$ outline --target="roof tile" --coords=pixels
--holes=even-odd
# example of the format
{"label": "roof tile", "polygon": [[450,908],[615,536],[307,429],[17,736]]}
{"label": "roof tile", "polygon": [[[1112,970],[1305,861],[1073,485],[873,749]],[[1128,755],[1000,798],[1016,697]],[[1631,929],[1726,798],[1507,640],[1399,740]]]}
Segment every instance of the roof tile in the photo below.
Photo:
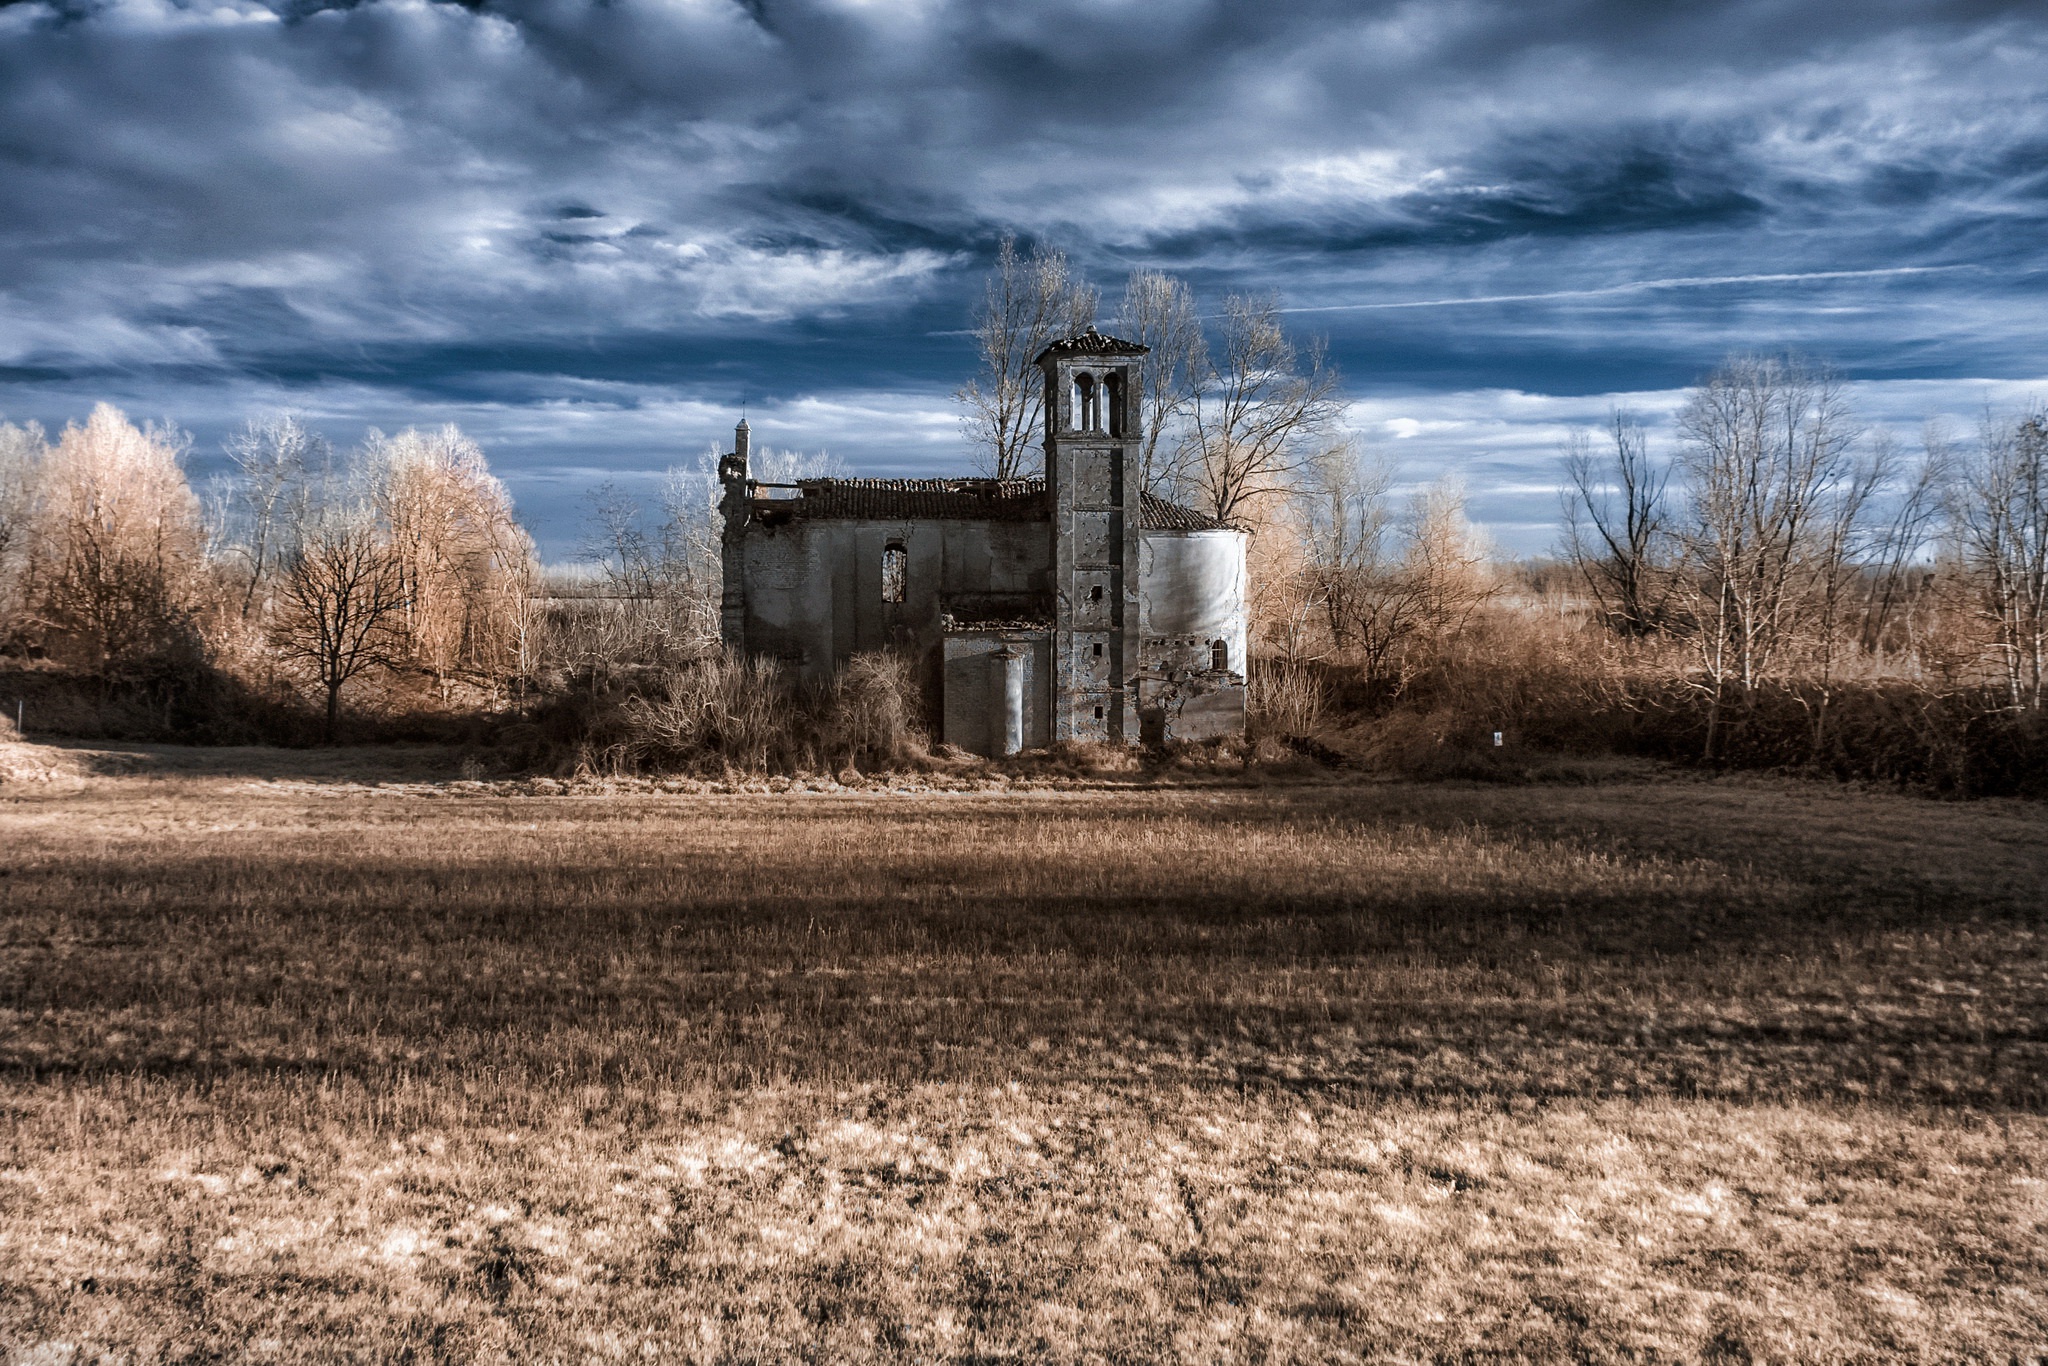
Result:
{"label": "roof tile", "polygon": [[[797,482],[798,498],[755,498],[756,512],[772,519],[897,521],[927,519],[1007,521],[1041,521],[1050,516],[1043,479],[1001,481],[969,479],[815,479]],[[1142,497],[1141,528],[1152,531],[1192,531],[1242,528],[1146,493]]]}

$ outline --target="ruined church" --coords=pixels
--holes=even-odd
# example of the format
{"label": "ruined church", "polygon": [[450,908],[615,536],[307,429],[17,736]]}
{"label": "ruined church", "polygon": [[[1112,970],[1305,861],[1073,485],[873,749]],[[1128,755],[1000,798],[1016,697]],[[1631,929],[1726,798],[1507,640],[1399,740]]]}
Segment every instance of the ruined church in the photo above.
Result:
{"label": "ruined church", "polygon": [[776,485],[749,476],[750,432],[743,419],[720,466],[723,564],[722,633],[727,644],[748,654],[774,656],[812,677],[827,677],[856,652],[896,649],[914,660],[943,741],[996,757],[1065,740],[1128,743],[1211,739],[1243,732],[1245,705],[1247,531],[1147,493],[1140,485],[1140,370],[1147,347],[1090,330],[1042,351],[1045,474],[1042,479],[815,479]]}

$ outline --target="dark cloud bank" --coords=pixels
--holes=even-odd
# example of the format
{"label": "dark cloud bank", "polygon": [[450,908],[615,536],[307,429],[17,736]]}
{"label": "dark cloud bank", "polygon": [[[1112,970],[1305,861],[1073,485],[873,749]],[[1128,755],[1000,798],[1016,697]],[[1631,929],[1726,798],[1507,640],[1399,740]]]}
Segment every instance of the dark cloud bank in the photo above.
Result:
{"label": "dark cloud bank", "polygon": [[2022,399],[2048,371],[2041,318],[2048,276],[2048,13],[2042,6],[1939,4],[1214,3],[1209,0],[835,0],[485,0],[479,3],[18,2],[0,7],[0,415],[60,422],[102,395],[194,428],[206,444],[248,407],[299,407],[345,441],[365,426],[457,419],[482,435],[554,554],[572,550],[580,489],[611,471],[632,480],[702,448],[746,401],[769,440],[833,450],[876,471],[961,463],[947,392],[972,365],[962,328],[979,273],[1005,232],[1062,245],[1109,290],[1137,264],[1183,272],[1207,295],[1270,289],[1332,343],[1358,396],[1360,426],[1423,474],[1453,464],[1510,545],[1540,548],[1555,434],[1623,393],[1658,402],[1733,347],[1797,347],[1832,358],[1860,382],[1879,421]]}

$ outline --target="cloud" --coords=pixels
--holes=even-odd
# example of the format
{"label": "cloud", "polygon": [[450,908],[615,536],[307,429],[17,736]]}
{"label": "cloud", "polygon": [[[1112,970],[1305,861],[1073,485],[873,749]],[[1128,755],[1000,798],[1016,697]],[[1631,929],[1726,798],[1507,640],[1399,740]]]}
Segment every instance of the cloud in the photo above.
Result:
{"label": "cloud", "polygon": [[[0,410],[50,419],[97,392],[147,395],[166,412],[216,413],[230,396],[350,396],[348,417],[393,426],[451,411],[490,413],[510,464],[572,442],[643,452],[650,437],[604,439],[601,430],[753,400],[880,432],[862,413],[938,403],[972,365],[961,327],[988,256],[1006,232],[1059,243],[1107,290],[1138,264],[1184,272],[1212,302],[1229,290],[1273,291],[1330,342],[1361,398],[1515,391],[1587,396],[1682,386],[1729,349],[1794,347],[1830,356],[1867,381],[2024,379],[2048,372],[2037,321],[2048,287],[2048,109],[2039,96],[2048,29],[2037,6],[1886,0],[1851,7],[1771,0],[1652,7],[1616,0],[1310,0],[1283,6],[1239,0],[509,0],[27,0],[0,11]],[[943,457],[951,426],[922,421],[896,438],[857,437],[870,459]],[[610,407],[589,395],[609,383],[635,395]]]}

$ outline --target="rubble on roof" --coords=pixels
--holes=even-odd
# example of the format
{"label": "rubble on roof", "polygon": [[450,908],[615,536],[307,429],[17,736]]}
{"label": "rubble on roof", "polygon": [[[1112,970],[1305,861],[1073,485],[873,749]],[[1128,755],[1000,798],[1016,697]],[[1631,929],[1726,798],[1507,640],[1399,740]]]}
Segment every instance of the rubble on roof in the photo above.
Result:
{"label": "rubble on roof", "polygon": [[940,624],[943,631],[1042,631],[1051,629],[1054,623],[1053,606],[1045,595],[955,593],[945,596],[940,603]]}
{"label": "rubble on roof", "polygon": [[1083,333],[1051,342],[1034,360],[1034,365],[1041,364],[1049,357],[1082,355],[1141,356],[1149,353],[1149,346],[1101,333],[1090,325]]}
{"label": "rubble on roof", "polygon": [[[922,519],[1005,521],[1041,521],[1050,516],[1043,479],[998,481],[991,479],[805,479],[792,486],[755,486],[753,505],[757,516],[770,523],[788,519],[896,521]],[[1146,493],[1141,500],[1141,528],[1148,531],[1243,530],[1238,526]],[[774,496],[793,486],[796,496]]]}
{"label": "rubble on roof", "polygon": [[798,481],[796,498],[755,497],[756,510],[802,519],[899,520],[930,518],[1021,521],[1044,520],[1048,515],[1042,480],[999,481],[990,479],[818,479]]}

